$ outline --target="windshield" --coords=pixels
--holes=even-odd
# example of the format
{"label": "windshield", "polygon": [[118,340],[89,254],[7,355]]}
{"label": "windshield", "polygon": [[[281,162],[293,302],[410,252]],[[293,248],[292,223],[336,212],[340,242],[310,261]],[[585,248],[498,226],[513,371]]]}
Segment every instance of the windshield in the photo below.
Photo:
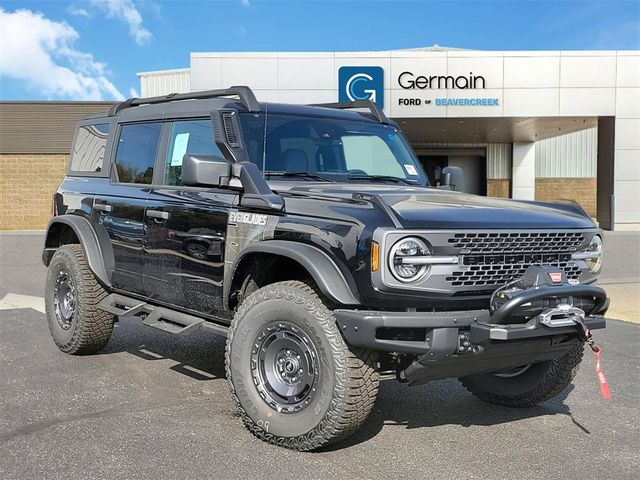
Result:
{"label": "windshield", "polygon": [[426,176],[401,133],[396,127],[384,124],[320,117],[241,113],[240,117],[246,144],[250,158],[268,178],[281,178],[319,181],[374,182],[388,182],[421,185],[427,185]]}

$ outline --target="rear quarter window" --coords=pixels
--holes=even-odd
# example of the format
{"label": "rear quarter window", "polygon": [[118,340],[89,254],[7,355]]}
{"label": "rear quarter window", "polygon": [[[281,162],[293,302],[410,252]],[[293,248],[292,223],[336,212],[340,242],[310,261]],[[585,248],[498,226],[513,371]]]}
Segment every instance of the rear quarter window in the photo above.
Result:
{"label": "rear quarter window", "polygon": [[102,172],[104,165],[105,151],[110,128],[109,124],[101,123],[102,124],[85,125],[78,128],[75,138],[70,161],[70,171],[81,173],[97,173]]}

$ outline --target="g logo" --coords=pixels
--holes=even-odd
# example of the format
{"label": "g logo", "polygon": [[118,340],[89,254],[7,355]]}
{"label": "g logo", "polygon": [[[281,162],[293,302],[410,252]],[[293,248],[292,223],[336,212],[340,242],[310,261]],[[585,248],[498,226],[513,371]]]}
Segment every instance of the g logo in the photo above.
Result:
{"label": "g logo", "polygon": [[384,97],[383,80],[384,76],[382,67],[345,67],[339,68],[339,101],[343,102],[347,101],[370,100],[376,103],[383,109]]}

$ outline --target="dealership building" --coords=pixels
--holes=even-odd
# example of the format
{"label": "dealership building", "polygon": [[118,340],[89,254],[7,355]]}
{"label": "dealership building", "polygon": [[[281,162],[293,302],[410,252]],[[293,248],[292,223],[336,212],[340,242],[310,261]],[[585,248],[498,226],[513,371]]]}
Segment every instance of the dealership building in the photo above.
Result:
{"label": "dealership building", "polygon": [[189,68],[139,73],[142,96],[223,88],[235,85],[248,85],[253,89],[259,101],[309,104],[372,98],[402,129],[430,175],[447,165],[463,167],[464,176],[463,190],[473,193],[527,200],[575,200],[606,229],[640,230],[640,51],[478,51],[434,47],[416,49],[368,52],[191,52]]}

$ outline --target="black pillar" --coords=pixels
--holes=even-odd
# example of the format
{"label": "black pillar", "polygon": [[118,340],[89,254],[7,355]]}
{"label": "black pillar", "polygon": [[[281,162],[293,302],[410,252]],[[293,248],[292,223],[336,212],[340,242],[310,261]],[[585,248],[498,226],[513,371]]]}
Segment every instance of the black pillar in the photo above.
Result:
{"label": "black pillar", "polygon": [[614,143],[615,139],[615,117],[598,117],[597,156],[597,219],[601,228],[609,230],[613,230],[615,221],[614,216],[615,197],[614,194],[614,159],[615,147]]}

